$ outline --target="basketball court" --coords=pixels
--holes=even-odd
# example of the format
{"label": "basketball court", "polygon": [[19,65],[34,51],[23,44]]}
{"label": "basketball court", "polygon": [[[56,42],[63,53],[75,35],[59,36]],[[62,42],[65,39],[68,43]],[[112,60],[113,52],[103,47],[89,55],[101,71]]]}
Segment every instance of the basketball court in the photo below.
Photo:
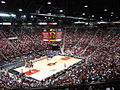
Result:
{"label": "basketball court", "polygon": [[71,58],[73,57],[58,56],[54,56],[53,58],[49,58],[41,60],[39,60],[33,63],[33,67],[31,68],[29,68],[25,67],[25,66],[14,69],[16,71],[21,72],[19,73],[24,73],[25,75],[33,78],[39,80],[43,80],[48,77],[49,77],[54,74],[61,71],[62,70],[63,70],[76,63],[80,61],[81,61],[81,59]]}

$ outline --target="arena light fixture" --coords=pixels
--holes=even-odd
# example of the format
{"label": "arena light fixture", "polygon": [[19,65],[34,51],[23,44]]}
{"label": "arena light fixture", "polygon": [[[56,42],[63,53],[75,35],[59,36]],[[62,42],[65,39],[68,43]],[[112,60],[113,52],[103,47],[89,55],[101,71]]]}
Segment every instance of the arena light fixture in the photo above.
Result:
{"label": "arena light fixture", "polygon": [[59,10],[59,12],[63,12],[63,10]]}
{"label": "arena light fixture", "polygon": [[104,24],[109,22],[101,21],[96,23],[100,24]]}
{"label": "arena light fixture", "polygon": [[32,18],[35,16],[31,15],[31,19]]}
{"label": "arena light fixture", "polygon": [[112,23],[116,23],[120,24],[120,21],[117,21],[115,22]]}
{"label": "arena light fixture", "polygon": [[32,25],[32,23],[27,23],[27,25]]}
{"label": "arena light fixture", "polygon": [[90,23],[86,22],[85,25],[88,25]]}
{"label": "arena light fixture", "polygon": [[89,6],[87,5],[83,6],[86,8]]}
{"label": "arena light fixture", "polygon": [[107,10],[108,9],[104,9],[105,13]]}
{"label": "arena light fixture", "polygon": [[86,13],[82,13],[83,17],[85,14]]}
{"label": "arena light fixture", "polygon": [[16,15],[14,14],[10,14],[4,13],[0,13],[0,16],[3,17],[16,17]]}
{"label": "arena light fixture", "polygon": [[94,15],[91,16],[94,17]]}
{"label": "arena light fixture", "polygon": [[84,19],[82,17],[78,17],[78,19]]}
{"label": "arena light fixture", "polygon": [[84,24],[86,22],[77,21],[79,22],[74,22],[74,24]]}
{"label": "arena light fixture", "polygon": [[47,25],[47,23],[45,22],[41,22],[37,24],[41,25]]}
{"label": "arena light fixture", "polygon": [[52,3],[50,2],[46,3],[49,5]]}
{"label": "arena light fixture", "polygon": [[19,9],[19,11],[24,11],[21,9]]}
{"label": "arena light fixture", "polygon": [[111,16],[113,16],[112,13]]}
{"label": "arena light fixture", "polygon": [[10,15],[5,13],[0,13],[0,16],[3,17],[10,17]]}
{"label": "arena light fixture", "polygon": [[3,4],[7,3],[5,1],[1,1],[2,5]]}
{"label": "arena light fixture", "polygon": [[57,25],[57,23],[53,23],[53,25]]}
{"label": "arena light fixture", "polygon": [[26,15],[21,15],[21,18],[26,18]]}
{"label": "arena light fixture", "polygon": [[101,20],[103,17],[100,17]]}
{"label": "arena light fixture", "polygon": [[0,25],[3,25],[3,23],[0,23]]}
{"label": "arena light fixture", "polygon": [[49,16],[48,19],[51,19]]}
{"label": "arena light fixture", "polygon": [[114,12],[111,12],[111,14],[114,14]]}
{"label": "arena light fixture", "polygon": [[26,15],[23,15],[24,18],[26,18]]}
{"label": "arena light fixture", "polygon": [[15,14],[11,14],[12,17],[16,17],[16,15]]}
{"label": "arena light fixture", "polygon": [[3,25],[11,25],[11,22],[3,22]]}

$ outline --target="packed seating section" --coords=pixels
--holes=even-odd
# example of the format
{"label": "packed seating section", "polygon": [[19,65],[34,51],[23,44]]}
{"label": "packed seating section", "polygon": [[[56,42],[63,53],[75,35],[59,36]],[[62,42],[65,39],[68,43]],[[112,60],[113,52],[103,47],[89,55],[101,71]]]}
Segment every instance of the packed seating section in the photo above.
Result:
{"label": "packed seating section", "polygon": [[[10,89],[16,87],[28,88],[31,87],[37,87],[46,86],[44,87],[53,86],[60,86],[77,84],[81,84],[99,82],[104,82],[114,80],[120,78],[120,30],[118,29],[107,29],[93,28],[69,27],[65,27],[63,35],[64,33],[63,41],[59,42],[61,46],[61,49],[64,45],[64,55],[67,55],[79,58],[83,58],[84,59],[80,62],[71,66],[65,70],[62,71],[50,77],[45,79],[46,80],[38,81],[33,79],[29,79],[25,76],[17,75],[10,75],[12,74],[6,71],[1,71],[0,80],[1,80],[0,85],[1,88],[5,88]],[[41,30],[37,30],[29,29],[30,30],[25,29],[22,29],[18,30],[14,30],[0,31],[0,62],[4,64],[7,64],[12,63],[18,61],[22,61],[34,59],[34,58],[39,57],[50,54],[52,52],[51,50],[47,50],[49,47],[49,42],[43,42],[42,39],[42,34]],[[17,37],[17,39],[9,40],[10,37]],[[0,69],[4,69],[2,64]]]}

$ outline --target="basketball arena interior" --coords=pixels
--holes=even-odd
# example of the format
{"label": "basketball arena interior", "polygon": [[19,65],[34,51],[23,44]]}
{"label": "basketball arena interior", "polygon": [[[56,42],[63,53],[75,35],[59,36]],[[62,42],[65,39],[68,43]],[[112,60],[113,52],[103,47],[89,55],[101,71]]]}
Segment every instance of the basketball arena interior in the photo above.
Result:
{"label": "basketball arena interior", "polygon": [[0,90],[34,90],[38,89],[57,90],[120,90],[120,1],[118,0],[110,1],[112,0],[0,0]]}

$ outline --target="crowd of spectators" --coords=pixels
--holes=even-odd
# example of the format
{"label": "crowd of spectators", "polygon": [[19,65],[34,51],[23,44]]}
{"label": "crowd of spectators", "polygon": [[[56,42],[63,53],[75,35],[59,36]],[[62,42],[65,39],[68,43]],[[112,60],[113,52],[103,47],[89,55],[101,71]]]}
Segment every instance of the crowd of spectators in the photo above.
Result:
{"label": "crowd of spectators", "polygon": [[[63,40],[64,38],[65,42],[59,43],[63,49],[64,53],[64,55],[69,55],[75,57],[83,58],[83,60],[77,63],[62,71],[61,71],[54,75],[45,79],[46,80],[38,81],[33,79],[29,79],[27,76],[17,74],[17,75],[12,74],[6,71],[1,71],[0,80],[1,80],[0,85],[0,87],[10,89],[16,87],[26,88],[33,87],[41,87],[56,86],[60,86],[78,84],[92,83],[103,82],[111,81],[113,80],[120,79],[120,30],[118,29],[106,29],[94,28],[66,27],[64,31],[64,35]],[[23,61],[30,60],[35,58],[39,58],[46,55],[50,55],[54,52],[52,50],[48,50],[49,48],[49,43],[45,42],[42,41],[42,37],[41,30],[35,30],[31,29],[27,30],[28,29],[16,30],[1,31],[0,34],[0,62],[5,64],[9,64],[18,61]],[[8,39],[11,37],[16,37],[16,39]],[[58,50],[58,54],[61,54],[60,50],[59,52]]]}
{"label": "crowd of spectators", "polygon": [[1,31],[0,34],[0,60],[7,60],[9,61],[15,58],[16,59],[20,58],[20,60],[22,56],[27,56],[29,59],[29,56],[34,58],[39,55],[40,57],[39,53],[42,51],[49,49],[49,43],[45,42],[42,41],[42,34],[41,32],[43,31],[39,30],[34,29],[36,30],[28,29],[28,30],[25,28],[23,28],[18,30],[14,29],[16,30],[11,30]]}
{"label": "crowd of spectators", "polygon": [[41,82],[33,79],[32,79],[20,74],[16,74],[16,75],[10,73],[6,70],[7,71],[1,71],[0,74],[0,88],[2,89],[3,88],[8,90],[16,88],[20,88],[29,89],[31,87],[36,87],[39,85],[36,85],[40,83]]}

